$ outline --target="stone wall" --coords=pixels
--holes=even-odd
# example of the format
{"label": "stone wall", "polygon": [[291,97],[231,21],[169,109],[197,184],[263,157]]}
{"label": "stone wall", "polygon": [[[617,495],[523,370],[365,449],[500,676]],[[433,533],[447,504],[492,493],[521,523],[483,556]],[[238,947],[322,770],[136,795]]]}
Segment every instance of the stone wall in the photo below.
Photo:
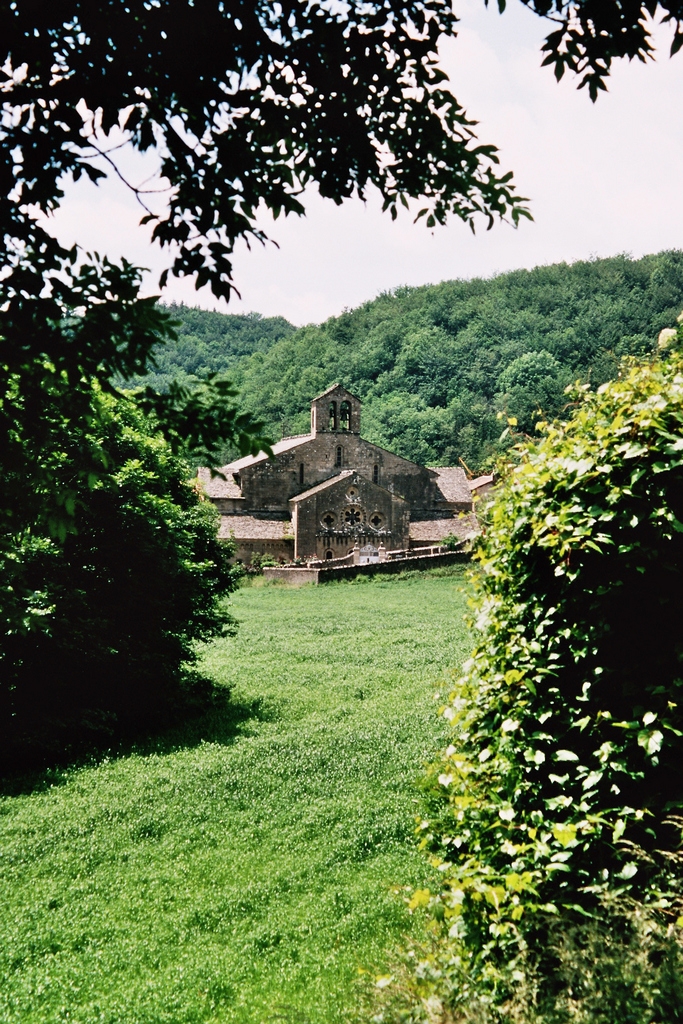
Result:
{"label": "stone wall", "polygon": [[347,429],[352,433],[360,433],[361,409],[361,401],[341,386],[337,385],[329,389],[321,395],[316,397],[311,404],[311,433],[315,434],[332,430],[341,430],[342,422],[342,404],[346,404],[349,415],[347,422]]}
{"label": "stone wall", "polygon": [[250,565],[254,553],[263,556],[268,556],[276,561],[291,562],[294,557],[294,538],[278,540],[257,540],[247,539],[243,540],[235,539],[236,548],[235,553],[230,562],[240,562],[246,565]]}
{"label": "stone wall", "polygon": [[302,567],[267,567],[263,569],[263,574],[266,579],[272,582],[282,582],[294,586],[299,586],[310,583],[318,584],[321,570]]}
{"label": "stone wall", "polygon": [[469,552],[457,551],[423,556],[412,556],[387,562],[316,569],[310,569],[306,567],[282,567],[264,568],[263,575],[267,580],[284,582],[293,585],[300,585],[304,583],[322,583],[345,579],[352,579],[360,575],[397,574],[409,570],[426,570],[434,568],[468,562],[471,556]]}
{"label": "stone wall", "polygon": [[[294,449],[278,454],[275,461],[263,460],[242,470],[240,481],[246,509],[287,510],[289,499],[339,474],[340,469],[353,469],[372,482],[376,479],[378,484],[403,497],[415,508],[434,509],[437,499],[437,489],[433,474],[427,469],[384,450],[366,441],[357,434],[342,431],[328,432],[319,434]],[[337,459],[337,448],[341,449],[341,467]],[[300,475],[303,464],[303,483]]]}
{"label": "stone wall", "polygon": [[329,550],[335,559],[346,555],[358,539],[361,545],[371,543],[377,547],[382,542],[387,549],[408,547],[409,527],[409,506],[401,498],[355,472],[346,474],[291,500],[293,529],[296,537],[296,557],[313,557],[324,558]]}

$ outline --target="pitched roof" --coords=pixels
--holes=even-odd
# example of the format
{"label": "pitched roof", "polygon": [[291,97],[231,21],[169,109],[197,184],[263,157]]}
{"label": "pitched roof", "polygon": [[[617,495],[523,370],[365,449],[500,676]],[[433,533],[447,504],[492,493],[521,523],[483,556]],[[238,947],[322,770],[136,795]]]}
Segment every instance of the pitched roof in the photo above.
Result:
{"label": "pitched roof", "polygon": [[360,401],[360,399],[348,389],[339,383],[336,383],[331,385],[321,393],[315,396],[311,401],[316,401],[324,397],[328,394],[337,389],[341,389],[342,390],[358,401]]}
{"label": "pitched roof", "polygon": [[355,471],[346,469],[342,471],[338,474],[319,484],[314,486],[303,492],[289,499],[290,502],[297,502],[319,492],[323,491],[336,484],[341,480],[348,477],[353,476]]}
{"label": "pitched roof", "polygon": [[282,540],[287,536],[291,536],[291,523],[287,521],[270,519],[262,519],[258,517],[249,515],[222,515],[218,532],[219,539],[228,539],[232,534],[237,541],[260,540]]}
{"label": "pitched roof", "polygon": [[444,500],[451,502],[471,503],[472,499],[470,488],[465,472],[461,467],[429,467],[437,476],[436,482]]}
{"label": "pitched roof", "polygon": [[[233,479],[231,474],[225,474],[225,479],[218,476],[212,476],[210,469],[204,467],[200,467],[197,472],[197,476],[202,485],[205,494],[211,498],[241,498],[242,494],[239,486]],[[223,467],[224,472],[228,467]]]}
{"label": "pitched roof", "polygon": [[493,484],[494,480],[494,474],[486,474],[488,475],[483,475],[469,481],[469,487],[472,492],[490,484]]}
{"label": "pitched roof", "polygon": [[410,523],[409,534],[411,540],[416,541],[438,543],[448,536],[453,535],[463,540],[480,531],[480,527],[476,516],[472,512],[452,518],[442,518],[434,520],[421,520]]}
{"label": "pitched roof", "polygon": [[[284,438],[272,446],[273,455],[277,455],[295,448],[312,440],[313,434],[303,434]],[[261,452],[255,456],[247,456],[234,461],[220,468],[224,474],[230,474],[238,472],[247,467],[266,460],[268,457],[265,452]]]}

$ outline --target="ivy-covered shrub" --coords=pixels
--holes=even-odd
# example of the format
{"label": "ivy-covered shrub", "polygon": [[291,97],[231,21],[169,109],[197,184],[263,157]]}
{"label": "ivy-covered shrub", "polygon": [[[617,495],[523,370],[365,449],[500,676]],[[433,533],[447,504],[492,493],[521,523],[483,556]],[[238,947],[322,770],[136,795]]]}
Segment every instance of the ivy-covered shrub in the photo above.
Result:
{"label": "ivy-covered shrub", "polygon": [[683,801],[683,358],[678,348],[659,359],[624,362],[619,378],[591,393],[586,387],[575,390],[576,408],[568,423],[549,426],[541,443],[524,451],[489,512],[489,522],[478,548],[480,571],[473,619],[480,638],[443,712],[453,725],[452,743],[428,777],[428,810],[418,828],[444,880],[439,893],[416,892],[412,905],[428,905],[444,933],[437,957],[419,968],[453,1008],[487,1004],[504,1018],[532,963],[547,987],[559,984],[551,934],[603,919],[608,906],[637,907],[673,935],[682,924],[680,845]]}
{"label": "ivy-covered shrub", "polygon": [[[59,535],[35,522],[15,531],[2,549],[3,604],[11,598],[13,615],[0,637],[0,758],[11,765],[33,755],[75,749],[85,738],[98,739],[162,722],[210,697],[207,687],[188,673],[197,643],[231,627],[220,598],[235,585],[228,559],[232,549],[218,543],[215,508],[190,483],[191,470],[152,429],[134,404],[94,391],[91,423],[83,435],[76,436],[67,420],[56,422],[49,437],[54,450],[44,456],[59,459],[61,476],[69,482],[75,532]],[[80,470],[95,450],[100,456],[100,472],[89,477]]]}
{"label": "ivy-covered shrub", "polygon": [[429,950],[424,942],[392,965],[393,974],[379,979],[372,1024],[513,1024],[675,1024],[683,1019],[683,945],[677,930],[638,902],[615,899],[602,905],[599,913],[589,917],[572,914],[547,915],[542,942],[518,951],[504,999],[498,985],[498,999],[492,999],[491,986],[464,973],[456,944],[433,937]]}

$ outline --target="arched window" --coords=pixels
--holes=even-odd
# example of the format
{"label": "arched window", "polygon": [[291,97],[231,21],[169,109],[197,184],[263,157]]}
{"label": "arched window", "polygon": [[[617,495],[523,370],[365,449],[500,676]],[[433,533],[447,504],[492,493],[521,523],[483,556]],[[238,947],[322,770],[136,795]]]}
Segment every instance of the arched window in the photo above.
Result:
{"label": "arched window", "polygon": [[325,554],[325,558],[328,560],[334,558],[333,553],[331,550],[327,550]]}
{"label": "arched window", "polygon": [[335,464],[337,467],[341,467],[343,463],[343,450],[341,445],[336,448],[336,459]]}
{"label": "arched window", "polygon": [[304,484],[304,465],[302,462],[299,467],[299,484],[302,485]]}
{"label": "arched window", "polygon": [[329,428],[332,432],[337,430],[337,405],[334,401],[330,403],[329,412]]}
{"label": "arched window", "polygon": [[373,467],[373,483],[378,484],[379,482],[379,467],[376,463]]}
{"label": "arched window", "polygon": [[340,430],[350,430],[350,418],[351,410],[349,401],[343,401],[340,406]]}

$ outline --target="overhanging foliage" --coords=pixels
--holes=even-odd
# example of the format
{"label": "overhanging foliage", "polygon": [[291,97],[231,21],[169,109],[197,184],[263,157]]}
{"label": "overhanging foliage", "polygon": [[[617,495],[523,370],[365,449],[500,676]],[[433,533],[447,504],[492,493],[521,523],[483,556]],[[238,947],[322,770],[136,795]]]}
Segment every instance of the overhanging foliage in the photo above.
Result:
{"label": "overhanging foliage", "polygon": [[[139,269],[61,245],[46,231],[45,218],[61,204],[66,180],[122,173],[116,162],[119,143],[142,153],[156,149],[167,203],[158,215],[147,208],[144,190],[135,189],[156,242],[173,248],[172,273],[193,277],[198,288],[208,283],[215,295],[229,297],[233,289],[231,254],[237,239],[263,239],[254,222],[259,203],[277,214],[303,211],[299,194],[311,182],[336,202],[376,184],[393,214],[406,198],[423,196],[427,223],[442,222],[450,212],[469,222],[508,214],[516,222],[524,209],[506,174],[497,174],[495,147],[478,145],[466,115],[443,85],[444,76],[435,63],[439,34],[452,31],[456,20],[446,0],[400,0],[342,5],[201,0],[100,0],[57,0],[52,4],[16,3],[1,5],[0,225],[0,429],[10,442],[0,458],[3,475],[21,472],[25,484],[44,498],[41,517],[58,537],[73,529],[71,489],[34,464],[30,452],[42,446],[42,415],[69,418],[78,433],[97,415],[90,403],[92,383],[132,378],[151,368],[153,347],[174,337],[173,321],[151,298],[141,299]],[[226,443],[248,455],[268,445],[260,421],[238,411],[228,384],[209,380],[199,400],[180,387],[146,401],[176,447],[194,449],[203,461],[215,462]],[[26,500],[12,487],[2,505],[11,529],[26,527]],[[76,472],[96,476],[101,468],[89,458]]]}

